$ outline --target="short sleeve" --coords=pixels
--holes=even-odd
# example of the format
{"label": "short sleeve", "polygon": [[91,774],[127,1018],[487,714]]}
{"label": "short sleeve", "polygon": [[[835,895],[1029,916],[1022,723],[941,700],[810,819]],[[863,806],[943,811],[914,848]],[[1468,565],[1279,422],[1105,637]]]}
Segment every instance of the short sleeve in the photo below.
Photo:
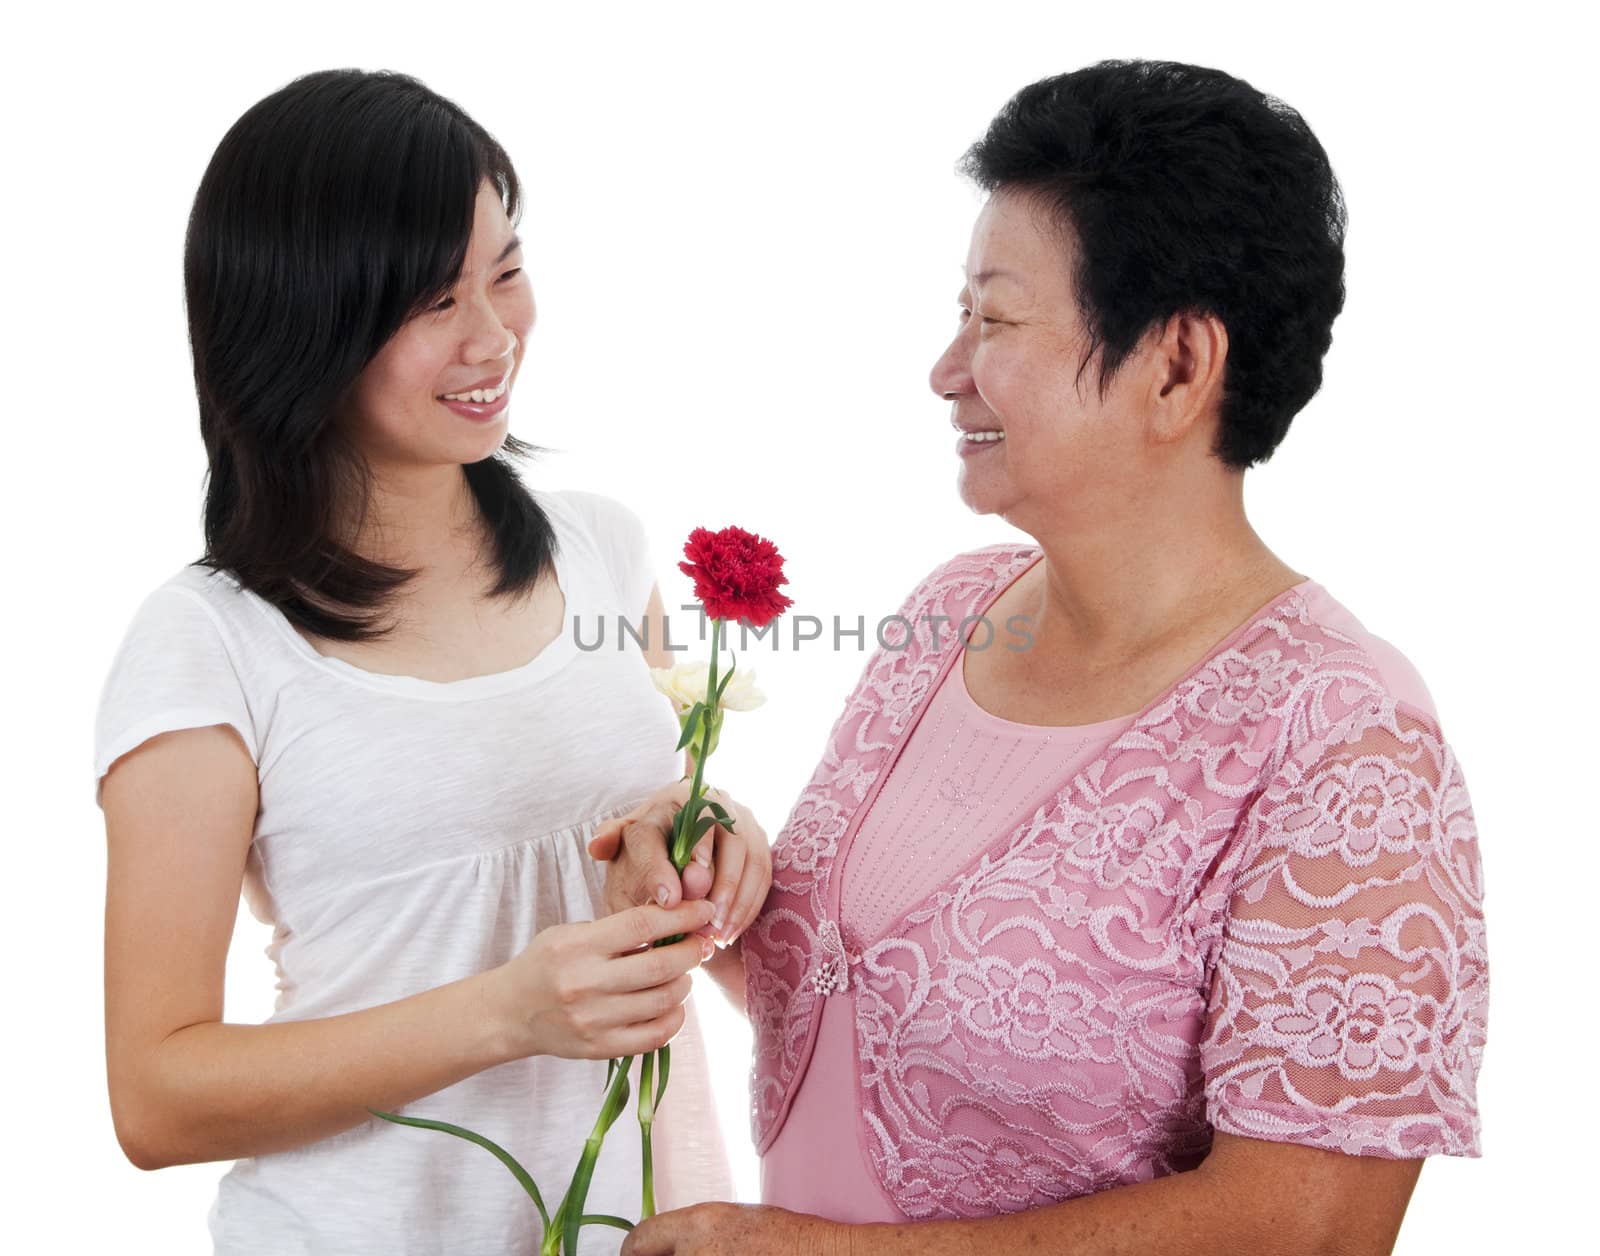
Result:
{"label": "short sleeve", "polygon": [[621,502],[604,495],[572,490],[563,494],[585,521],[615,583],[626,617],[643,615],[656,579],[654,558],[644,525],[636,513]]}
{"label": "short sleeve", "polygon": [[1208,1117],[1215,1128],[1232,1134],[1388,1158],[1480,1154],[1476,1083],[1486,1035],[1488,985],[1481,864],[1471,808],[1456,760],[1429,718],[1385,698],[1355,712],[1290,759],[1249,812],[1240,840],[1244,844],[1213,969],[1207,1018],[1200,1045]]}
{"label": "short sleeve", "polygon": [[154,736],[169,731],[226,724],[238,731],[253,761],[259,761],[257,736],[244,689],[228,652],[220,623],[198,593],[166,584],[149,595],[139,607],[125,633],[101,691],[94,728],[95,800],[100,806],[103,777],[116,760]]}

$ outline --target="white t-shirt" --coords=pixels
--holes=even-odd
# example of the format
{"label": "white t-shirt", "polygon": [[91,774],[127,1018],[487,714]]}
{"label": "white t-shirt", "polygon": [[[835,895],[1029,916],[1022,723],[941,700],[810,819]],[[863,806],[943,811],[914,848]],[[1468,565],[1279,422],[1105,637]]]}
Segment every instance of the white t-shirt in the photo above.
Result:
{"label": "white t-shirt", "polygon": [[[556,532],[555,572],[566,602],[563,632],[523,667],[448,683],[375,673],[317,653],[278,610],[225,574],[189,565],[152,592],[135,613],[104,686],[95,726],[95,785],[117,758],[162,731],[227,723],[237,730],[258,769],[260,805],[242,889],[254,916],[275,928],[267,953],[277,967],[276,1022],[326,1017],[397,1000],[502,964],[546,925],[595,918],[604,875],[585,850],[595,826],[682,775],[676,719],[650,681],[638,644],[618,632],[618,616],[639,623],[654,577],[640,520],[613,499],[571,491],[535,494]],[[306,1253],[536,1253],[538,1221],[530,1199],[490,1153],[443,1134],[376,1120],[303,1148],[239,1161],[222,1179],[209,1219],[217,1252],[233,1256]],[[530,1170],[552,1210],[565,1189],[604,1090],[605,1063],[540,1056],[494,1067],[405,1107],[404,1112],[462,1124],[502,1144]],[[697,1032],[691,1025],[675,1040],[672,1083],[658,1128],[657,1161],[677,1186],[675,1204],[730,1194]],[[637,1125],[620,1120],[600,1157],[586,1211],[637,1217],[641,1190]],[[621,1231],[587,1228],[583,1252],[615,1252]]]}

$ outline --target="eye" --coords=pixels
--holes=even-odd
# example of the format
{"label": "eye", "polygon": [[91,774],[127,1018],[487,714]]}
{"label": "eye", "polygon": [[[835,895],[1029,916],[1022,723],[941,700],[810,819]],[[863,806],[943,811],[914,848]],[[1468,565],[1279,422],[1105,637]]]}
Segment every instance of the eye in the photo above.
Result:
{"label": "eye", "polygon": [[510,279],[521,273],[522,267],[517,267],[503,273],[500,277],[501,281]]}
{"label": "eye", "polygon": [[443,312],[452,307],[454,303],[452,297],[447,297],[429,308],[429,312]]}

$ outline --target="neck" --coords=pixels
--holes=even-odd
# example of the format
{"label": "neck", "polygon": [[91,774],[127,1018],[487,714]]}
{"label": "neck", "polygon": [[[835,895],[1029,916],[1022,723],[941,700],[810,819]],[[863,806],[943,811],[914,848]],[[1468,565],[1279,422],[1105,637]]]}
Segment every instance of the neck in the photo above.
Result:
{"label": "neck", "polygon": [[355,528],[351,546],[364,557],[390,565],[422,569],[427,572],[442,568],[454,570],[478,557],[482,548],[481,519],[462,465],[399,468],[373,467],[366,515]]}
{"label": "neck", "polygon": [[1215,620],[1226,626],[1302,579],[1268,549],[1249,523],[1243,506],[1243,473],[1226,472],[1179,484],[1164,483],[1141,495],[1114,494],[1114,504],[1097,504],[1092,517],[1059,518],[1032,532],[1043,550],[1042,577],[1037,577],[1031,600],[1035,639],[1043,649],[1111,661],[1136,657],[1190,631],[1209,631]]}

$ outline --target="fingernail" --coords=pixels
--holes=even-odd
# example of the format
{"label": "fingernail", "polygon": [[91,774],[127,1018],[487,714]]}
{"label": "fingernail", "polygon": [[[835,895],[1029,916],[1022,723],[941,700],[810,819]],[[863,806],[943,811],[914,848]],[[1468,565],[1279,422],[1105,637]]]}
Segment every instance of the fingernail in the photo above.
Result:
{"label": "fingernail", "polygon": [[716,952],[716,947],[714,942],[710,938],[700,937],[700,953],[702,962],[710,960]]}
{"label": "fingernail", "polygon": [[670,896],[668,888],[664,885],[658,887],[655,893],[655,900],[657,904],[663,907],[667,906]]}
{"label": "fingernail", "polygon": [[720,933],[723,927],[726,917],[726,909],[721,903],[714,903],[711,922],[715,930]]}

